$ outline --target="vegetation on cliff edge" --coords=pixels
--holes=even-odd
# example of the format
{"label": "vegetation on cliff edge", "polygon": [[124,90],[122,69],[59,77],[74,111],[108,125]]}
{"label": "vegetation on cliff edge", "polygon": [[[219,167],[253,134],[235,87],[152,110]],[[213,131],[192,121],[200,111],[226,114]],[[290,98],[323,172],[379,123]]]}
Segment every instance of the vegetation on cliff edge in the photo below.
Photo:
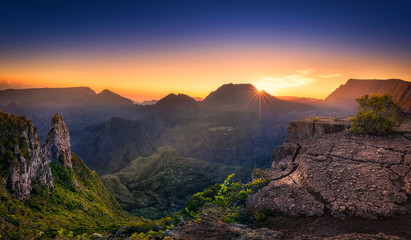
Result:
{"label": "vegetation on cliff edge", "polygon": [[357,99],[359,106],[359,110],[356,116],[351,119],[351,125],[350,132],[361,133],[376,135],[385,135],[392,131],[396,125],[400,123],[399,106],[395,103],[390,94],[386,93],[387,94],[379,95],[375,94],[370,97],[367,95]]}
{"label": "vegetation on cliff edge", "polygon": [[39,183],[35,186],[29,199],[19,201],[13,198],[3,186],[0,186],[0,231],[1,238],[6,239],[49,238],[64,237],[72,237],[85,234],[83,237],[90,233],[101,232],[107,232],[119,225],[121,220],[132,220],[130,216],[122,210],[114,198],[107,190],[96,173],[87,168],[80,158],[73,154],[72,157],[73,168],[54,165],[51,166],[54,180],[54,188],[51,192],[43,185]]}

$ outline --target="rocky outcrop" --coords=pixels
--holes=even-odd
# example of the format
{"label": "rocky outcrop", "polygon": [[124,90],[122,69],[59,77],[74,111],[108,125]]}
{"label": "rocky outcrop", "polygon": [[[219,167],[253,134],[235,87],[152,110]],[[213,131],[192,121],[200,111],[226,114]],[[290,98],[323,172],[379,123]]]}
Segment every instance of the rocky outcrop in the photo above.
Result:
{"label": "rocky outcrop", "polygon": [[349,234],[343,234],[330,237],[319,237],[303,236],[295,238],[295,240],[351,240],[355,239],[370,240],[401,240],[405,239],[397,236],[387,235],[383,233],[375,234],[369,234],[355,233],[351,233]]}
{"label": "rocky outcrop", "polygon": [[335,118],[331,119],[326,117],[311,117],[313,118],[298,120],[290,123],[288,130],[288,134],[287,141],[291,142],[313,137],[318,137],[324,134],[328,134],[332,133],[341,132],[346,129],[350,127],[350,125],[347,118]]}
{"label": "rocky outcrop", "polygon": [[71,151],[69,131],[68,128],[64,122],[60,114],[55,114],[52,120],[51,129],[48,134],[44,144],[43,151],[45,158],[50,160],[52,164],[53,163],[60,164],[67,167],[72,167],[71,158]]}
{"label": "rocky outcrop", "polygon": [[286,239],[303,240],[350,240],[354,239],[375,240],[402,240],[405,239],[394,235],[390,235],[382,233],[371,234],[359,233],[350,233],[334,234],[323,236],[306,235],[299,233],[293,236],[289,236],[280,231],[276,231],[266,228],[260,228],[252,229],[240,224],[231,223],[229,224],[222,222],[221,220],[209,218],[204,218],[206,219],[196,221],[182,226],[171,231],[166,231],[166,235],[176,240],[191,240],[204,239],[223,240],[227,239],[246,240],[277,240],[281,239],[286,240]]}
{"label": "rocky outcrop", "polygon": [[280,213],[290,216],[322,216],[329,213],[333,218],[346,219],[357,217],[368,219],[376,219],[382,217],[390,217],[400,214],[410,214],[410,205],[406,204],[411,193],[411,141],[410,137],[411,129],[411,124],[409,120],[404,122],[399,131],[387,136],[371,136],[352,134],[343,131],[347,123],[333,123],[332,120],[323,119],[314,123],[308,119],[291,123],[289,130],[289,137],[285,143],[274,151],[272,168],[268,169],[272,181],[269,185],[258,192],[248,206],[253,211],[268,213]]}
{"label": "rocky outcrop", "polygon": [[24,199],[30,197],[32,189],[36,184],[41,183],[51,190],[53,186],[52,174],[49,164],[54,163],[61,164],[67,167],[72,167],[71,158],[70,139],[68,129],[60,115],[56,114],[52,120],[52,128],[49,133],[44,147],[40,150],[40,145],[35,128],[30,120],[23,116],[16,117],[0,111],[0,158],[1,162],[0,167],[3,182],[9,192],[17,199]]}
{"label": "rocky outcrop", "polygon": [[243,225],[234,223],[228,224],[217,219],[207,218],[206,219],[187,224],[183,226],[172,231],[165,232],[174,239],[183,240],[205,239],[222,240],[226,239],[251,240],[263,239],[268,240],[276,240],[283,239],[283,234],[279,232],[271,230],[267,228],[252,229],[248,228]]}
{"label": "rocky outcrop", "polygon": [[36,182],[42,183],[48,188],[53,188],[52,176],[48,160],[41,155],[40,145],[35,128],[29,120],[24,117],[16,117],[0,111],[0,149],[1,165],[0,165],[2,180],[8,191],[17,199],[21,200],[29,197]]}

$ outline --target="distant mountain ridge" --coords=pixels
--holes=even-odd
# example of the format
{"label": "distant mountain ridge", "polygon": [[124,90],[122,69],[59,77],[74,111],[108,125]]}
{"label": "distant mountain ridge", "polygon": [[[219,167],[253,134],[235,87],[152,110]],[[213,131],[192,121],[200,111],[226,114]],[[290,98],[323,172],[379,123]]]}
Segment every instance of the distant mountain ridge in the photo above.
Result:
{"label": "distant mountain ridge", "polygon": [[314,104],[320,104],[324,101],[322,99],[312,98],[305,97],[287,96],[275,96],[279,99],[287,101],[303,103]]}
{"label": "distant mountain ridge", "polygon": [[357,106],[355,99],[367,94],[371,95],[374,93],[379,94],[390,93],[393,97],[393,98],[400,106],[404,111],[410,113],[411,111],[411,83],[403,80],[397,79],[380,80],[374,79],[359,80],[361,79],[349,79],[347,82],[339,87],[334,91],[324,100],[327,105],[337,106],[341,108],[347,109],[351,109],[356,110]]}
{"label": "distant mountain ridge", "polygon": [[0,90],[0,106],[6,106],[14,103],[19,106],[28,107],[63,107],[103,105],[113,106],[114,105],[132,105],[133,103],[131,100],[123,97],[106,89],[99,93],[97,93],[88,87],[73,87],[69,88],[42,88],[20,89],[14,89]]}

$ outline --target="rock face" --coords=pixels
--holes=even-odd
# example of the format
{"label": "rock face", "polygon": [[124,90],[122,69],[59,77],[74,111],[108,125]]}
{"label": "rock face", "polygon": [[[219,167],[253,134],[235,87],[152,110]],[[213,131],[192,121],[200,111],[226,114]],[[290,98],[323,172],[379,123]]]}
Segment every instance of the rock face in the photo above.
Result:
{"label": "rock face", "polygon": [[167,234],[175,239],[185,240],[204,239],[222,240],[226,239],[251,240],[263,239],[268,240],[276,240],[283,239],[283,234],[266,228],[253,229],[247,228],[243,225],[234,223],[228,224],[216,219],[207,218],[203,220],[185,225],[177,229],[172,232],[168,230]]}
{"label": "rock face", "polygon": [[71,158],[71,151],[69,131],[61,116],[59,114],[55,114],[55,115],[52,119],[51,129],[48,134],[44,144],[43,151],[44,157],[52,162],[50,163],[55,163],[60,164],[67,167],[72,167]]}
{"label": "rock face", "polygon": [[53,186],[53,182],[51,170],[49,165],[50,163],[61,164],[67,167],[72,167],[71,158],[70,139],[68,129],[60,115],[56,114],[52,120],[52,128],[49,133],[43,149],[40,149],[40,145],[35,128],[30,120],[23,116],[16,117],[0,111],[0,172],[4,184],[12,195],[18,200],[29,198],[33,188],[37,182],[44,184],[50,190]]}
{"label": "rock face", "polygon": [[335,236],[329,237],[319,237],[303,236],[295,238],[295,240],[351,240],[355,239],[372,240],[401,240],[405,239],[397,236],[395,236],[387,235],[383,233],[375,234],[366,234],[356,233],[353,233],[349,234],[343,234]]}
{"label": "rock face", "polygon": [[210,239],[215,240],[235,239],[238,240],[281,240],[291,239],[298,240],[350,240],[355,239],[378,240],[403,240],[404,238],[391,235],[387,235],[383,233],[371,234],[358,233],[338,234],[327,236],[298,235],[291,237],[281,232],[265,228],[250,229],[243,225],[232,223],[228,224],[216,219],[206,218],[205,219],[187,224],[171,231],[166,231],[166,235],[170,236],[172,239],[185,240]]}
{"label": "rock face", "polygon": [[333,218],[344,219],[356,217],[374,220],[381,217],[389,217],[399,214],[410,214],[410,206],[406,203],[411,193],[411,137],[411,121],[407,120],[402,125],[399,131],[387,136],[382,137],[351,134],[343,131],[347,125],[347,122],[335,122],[331,120],[322,119],[314,123],[309,120],[303,120],[291,123],[289,129],[289,136],[285,143],[274,151],[272,166],[269,171],[272,182],[256,194],[248,206],[251,210],[270,214],[279,212],[291,216],[322,216],[329,213]]}
{"label": "rock face", "polygon": [[52,175],[49,165],[49,160],[43,157],[40,149],[40,145],[35,128],[29,120],[24,117],[16,117],[0,111],[0,136],[0,140],[1,174],[2,180],[10,193],[17,199],[21,200],[29,197],[35,182],[41,182],[48,188],[53,188]]}
{"label": "rock face", "polygon": [[286,141],[290,142],[291,141],[296,141],[312,137],[318,137],[324,134],[328,134],[332,133],[341,132],[349,127],[350,125],[346,118],[342,119],[338,119],[330,120],[330,118],[320,117],[314,117],[316,118],[299,120],[290,123],[288,130],[288,136]]}

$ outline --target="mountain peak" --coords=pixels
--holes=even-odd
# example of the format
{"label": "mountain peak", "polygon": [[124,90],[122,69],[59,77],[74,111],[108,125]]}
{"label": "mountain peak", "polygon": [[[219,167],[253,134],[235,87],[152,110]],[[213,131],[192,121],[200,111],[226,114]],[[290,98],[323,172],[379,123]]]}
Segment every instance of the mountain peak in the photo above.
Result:
{"label": "mountain peak", "polygon": [[129,105],[134,103],[129,99],[124,97],[107,89],[104,89],[104,90],[97,94],[96,93],[95,99],[95,103],[98,105]]}
{"label": "mountain peak", "polygon": [[203,101],[206,106],[212,108],[216,108],[230,110],[258,110],[258,102],[259,96],[264,101],[268,108],[278,110],[278,106],[279,100],[270,94],[265,91],[260,91],[253,85],[249,83],[243,84],[231,84],[225,84],[221,86],[216,90],[210,93]]}
{"label": "mountain peak", "polygon": [[256,91],[257,89],[255,86],[250,83],[244,83],[236,84],[230,83],[228,84],[224,84],[218,88],[215,92],[230,91]]}
{"label": "mountain peak", "polygon": [[15,198],[20,200],[29,198],[35,183],[42,183],[49,189],[53,187],[52,173],[47,160],[41,156],[39,140],[37,136],[36,129],[30,120],[23,116],[16,117],[16,116],[0,111],[0,153],[2,176],[2,182],[0,186],[4,183],[7,189]]}
{"label": "mountain peak", "polygon": [[238,84],[228,83],[230,84],[225,84],[221,86],[216,90],[210,93],[203,101],[205,103],[212,103],[231,104],[239,100],[239,99],[243,99],[248,95],[253,92],[257,91],[257,89],[251,84]]}
{"label": "mountain peak", "polygon": [[172,105],[189,104],[196,103],[196,100],[187,95],[183,94],[179,94],[177,95],[173,93],[171,93],[157,102],[156,105],[159,106]]}
{"label": "mountain peak", "polygon": [[71,149],[69,132],[68,128],[63,119],[62,116],[57,113],[52,117],[51,129],[48,134],[44,145],[43,152],[44,156],[52,162],[50,163],[55,163],[60,164],[67,167],[72,167],[71,158]]}
{"label": "mountain peak", "polygon": [[104,89],[104,90],[97,94],[98,95],[109,95],[122,97],[120,95],[111,91],[107,89]]}

